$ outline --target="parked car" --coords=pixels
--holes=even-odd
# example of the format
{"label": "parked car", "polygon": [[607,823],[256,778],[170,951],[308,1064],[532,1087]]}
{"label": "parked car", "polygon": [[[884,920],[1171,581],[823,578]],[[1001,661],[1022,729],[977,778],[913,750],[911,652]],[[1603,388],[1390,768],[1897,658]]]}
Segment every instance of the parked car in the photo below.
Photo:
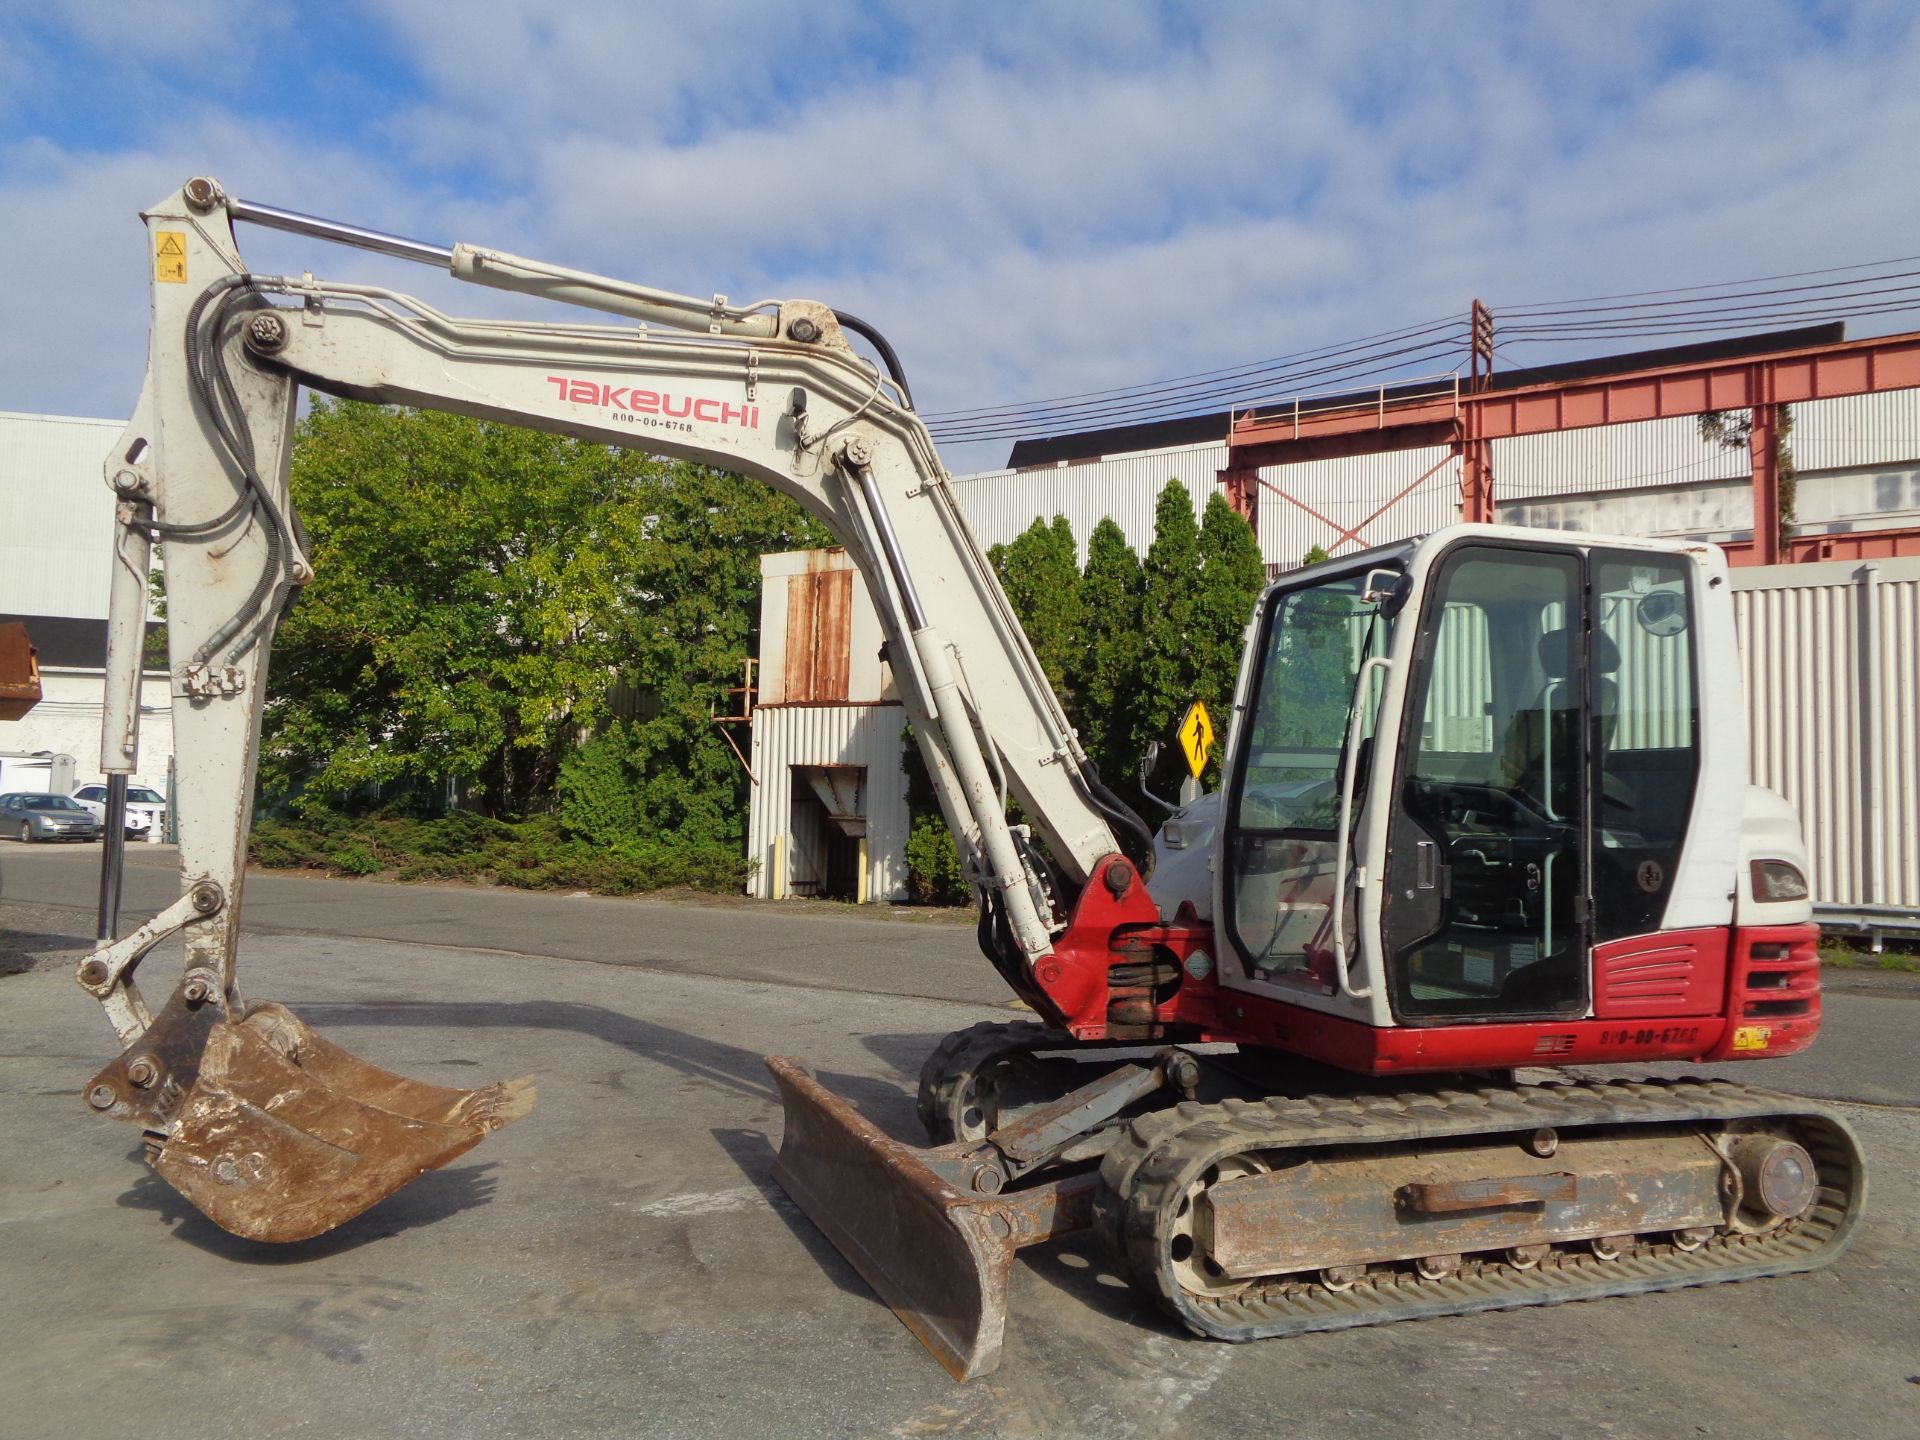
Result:
{"label": "parked car", "polygon": [[0,796],[0,834],[18,839],[24,843],[43,840],[98,840],[102,837],[103,824],[76,800],[67,796],[15,792]]}
{"label": "parked car", "polygon": [[[129,784],[127,792],[125,831],[126,837],[146,839],[156,826],[163,830],[165,823],[165,799],[159,792],[147,787]],[[73,792],[73,798],[104,824],[105,819],[107,786],[103,783],[91,783],[80,787]]]}

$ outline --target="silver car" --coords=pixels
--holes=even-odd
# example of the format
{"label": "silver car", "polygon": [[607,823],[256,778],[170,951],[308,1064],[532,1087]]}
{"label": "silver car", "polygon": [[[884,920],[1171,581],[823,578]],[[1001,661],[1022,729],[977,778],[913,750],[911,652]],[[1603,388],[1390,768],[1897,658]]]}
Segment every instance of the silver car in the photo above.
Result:
{"label": "silver car", "polygon": [[24,843],[45,840],[93,841],[101,838],[103,825],[78,802],[67,796],[24,793],[0,794],[0,835],[16,838]]}

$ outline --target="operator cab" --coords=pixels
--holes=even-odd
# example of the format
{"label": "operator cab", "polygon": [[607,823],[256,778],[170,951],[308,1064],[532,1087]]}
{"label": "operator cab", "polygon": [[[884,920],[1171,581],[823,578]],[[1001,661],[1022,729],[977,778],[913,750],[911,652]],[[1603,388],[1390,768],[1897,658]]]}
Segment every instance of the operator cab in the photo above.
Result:
{"label": "operator cab", "polygon": [[[1693,805],[1701,748],[1693,622],[1695,564],[1682,552],[1598,548],[1483,532],[1381,550],[1306,572],[1266,594],[1224,800],[1221,917],[1233,960],[1222,980],[1319,1008],[1372,1012],[1376,1022],[1419,1026],[1586,1015],[1592,1007],[1592,947],[1609,940],[1660,931]],[[1369,883],[1380,892],[1375,925],[1364,904]],[[1383,989],[1387,1013],[1364,1001]]]}

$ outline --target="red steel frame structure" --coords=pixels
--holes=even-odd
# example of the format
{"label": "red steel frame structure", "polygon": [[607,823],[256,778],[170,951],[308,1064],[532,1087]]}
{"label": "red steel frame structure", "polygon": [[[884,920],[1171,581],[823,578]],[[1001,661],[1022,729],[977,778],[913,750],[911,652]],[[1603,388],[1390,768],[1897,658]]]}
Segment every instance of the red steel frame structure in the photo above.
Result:
{"label": "red steel frame structure", "polygon": [[1920,555],[1920,527],[1788,538],[1780,532],[1777,406],[1920,387],[1920,331],[1738,358],[1681,364],[1498,390],[1488,388],[1480,339],[1483,329],[1491,336],[1491,316],[1475,301],[1475,365],[1464,387],[1377,402],[1344,402],[1313,410],[1235,416],[1229,425],[1227,466],[1219,475],[1231,504],[1251,521],[1257,516],[1258,491],[1263,486],[1328,524],[1339,537],[1330,550],[1352,539],[1440,467],[1428,470],[1352,529],[1334,523],[1259,475],[1261,467],[1445,445],[1462,466],[1462,520],[1490,522],[1496,518],[1490,444],[1497,439],[1741,409],[1753,415],[1749,446],[1753,487],[1753,540],[1724,546],[1734,564],[1769,564],[1792,560]]}

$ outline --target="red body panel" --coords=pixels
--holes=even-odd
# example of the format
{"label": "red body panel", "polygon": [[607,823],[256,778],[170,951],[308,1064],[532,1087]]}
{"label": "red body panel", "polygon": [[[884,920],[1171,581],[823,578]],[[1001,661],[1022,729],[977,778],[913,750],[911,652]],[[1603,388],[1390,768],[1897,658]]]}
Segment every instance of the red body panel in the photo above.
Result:
{"label": "red body panel", "polygon": [[1722,1013],[1727,980],[1729,931],[1723,926],[1626,938],[1596,946],[1593,955],[1593,991],[1596,1019],[1640,1019],[1650,1017],[1715,1015]]}
{"label": "red body panel", "polygon": [[[1704,928],[1610,941],[1594,950],[1595,1017],[1380,1028],[1272,998],[1222,989],[1214,963],[1196,977],[1185,967],[1196,952],[1218,955],[1215,929],[1186,912],[1173,924],[1163,924],[1131,865],[1117,855],[1096,868],[1067,931],[1035,971],[1040,1013],[1081,1040],[1151,1039],[1175,1030],[1193,1038],[1277,1048],[1360,1074],[1415,1073],[1560,1065],[1768,1058],[1802,1051],[1816,1037],[1820,1017],[1817,926]],[[1155,957],[1181,967],[1178,989],[1156,1004],[1136,990],[1109,985],[1108,968]]]}
{"label": "red body panel", "polygon": [[1810,923],[1802,926],[1750,927],[1734,931],[1728,987],[1727,1030],[1720,1044],[1703,1058],[1717,1061],[1776,1057],[1801,1052],[1813,1042],[1820,1025],[1821,1012],[1817,926]]}

